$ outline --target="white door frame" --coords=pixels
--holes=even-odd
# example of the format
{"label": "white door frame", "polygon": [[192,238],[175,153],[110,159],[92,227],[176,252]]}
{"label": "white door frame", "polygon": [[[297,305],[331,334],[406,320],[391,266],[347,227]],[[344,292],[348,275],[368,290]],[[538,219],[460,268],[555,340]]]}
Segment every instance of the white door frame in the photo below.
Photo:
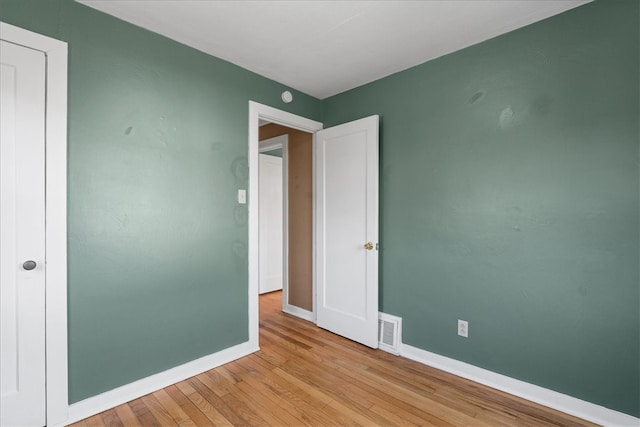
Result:
{"label": "white door frame", "polygon": [[283,304],[288,301],[288,255],[289,251],[288,244],[288,163],[287,159],[288,155],[288,135],[286,134],[264,140],[259,143],[259,154],[266,154],[270,151],[278,149],[282,149],[282,171],[281,175],[282,197],[282,281]]}
{"label": "white door frame", "polygon": [[46,417],[47,425],[62,425],[67,419],[68,408],[67,307],[67,223],[66,219],[67,197],[66,191],[67,175],[67,43],[0,22],[0,39],[12,43],[43,52],[46,58],[46,97],[45,130],[46,160],[45,249],[46,253],[45,290],[46,312],[45,316],[46,334]]}
{"label": "white door frame", "polygon": [[[306,118],[249,100],[249,152],[248,156],[249,174],[249,197],[248,204],[249,230],[248,239],[249,323],[249,341],[255,349],[259,347],[259,306],[258,302],[259,286],[259,244],[258,240],[259,222],[258,198],[252,196],[258,194],[259,177],[258,173],[259,155],[259,125],[260,119],[313,134],[323,128],[323,124]],[[315,295],[315,281],[312,286]],[[315,147],[315,135],[312,143]]]}
{"label": "white door frame", "polygon": [[287,148],[288,140],[288,134],[282,135],[267,139],[259,143],[259,153],[266,153],[278,149],[283,149],[283,160],[285,155],[285,149]]}

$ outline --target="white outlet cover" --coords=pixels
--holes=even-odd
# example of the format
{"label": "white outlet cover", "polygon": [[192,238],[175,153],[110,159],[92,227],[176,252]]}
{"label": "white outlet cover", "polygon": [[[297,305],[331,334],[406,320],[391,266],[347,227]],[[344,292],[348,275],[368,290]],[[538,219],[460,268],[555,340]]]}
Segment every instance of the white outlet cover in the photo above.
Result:
{"label": "white outlet cover", "polygon": [[464,337],[468,337],[468,321],[462,320],[458,320],[458,335]]}

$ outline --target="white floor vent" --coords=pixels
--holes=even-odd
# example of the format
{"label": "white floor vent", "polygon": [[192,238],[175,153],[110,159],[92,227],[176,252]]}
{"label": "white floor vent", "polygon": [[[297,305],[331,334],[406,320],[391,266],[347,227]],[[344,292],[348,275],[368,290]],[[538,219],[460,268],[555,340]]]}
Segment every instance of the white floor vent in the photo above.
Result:
{"label": "white floor vent", "polygon": [[392,353],[392,354],[399,355],[401,338],[401,326],[402,318],[384,313],[379,313],[379,349]]}

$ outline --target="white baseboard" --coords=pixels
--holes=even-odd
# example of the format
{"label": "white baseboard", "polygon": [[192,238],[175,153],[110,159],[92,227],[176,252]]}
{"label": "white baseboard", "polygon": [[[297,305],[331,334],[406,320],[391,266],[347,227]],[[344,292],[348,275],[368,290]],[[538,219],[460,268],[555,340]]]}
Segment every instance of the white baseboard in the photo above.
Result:
{"label": "white baseboard", "polygon": [[400,345],[400,355],[412,360],[502,391],[589,421],[605,426],[630,426],[639,427],[640,419],[632,416],[541,387],[500,374],[405,344]]}
{"label": "white baseboard", "polygon": [[[453,359],[423,350],[403,343],[400,347],[400,356],[413,360],[418,362],[531,401],[604,426],[636,427],[640,425],[640,419],[632,416],[509,377]],[[246,342],[159,373],[70,405],[66,424],[70,424],[81,420],[204,372],[252,353],[260,349],[255,343]],[[288,313],[313,321],[313,313],[293,306],[295,313]]]}
{"label": "white baseboard", "polygon": [[257,345],[248,341],[243,343],[156,374],[78,402],[69,406],[67,425],[73,423],[163,388],[250,354],[260,349]]}
{"label": "white baseboard", "polygon": [[294,306],[287,304],[283,305],[283,312],[300,318],[315,323],[315,316],[313,312]]}

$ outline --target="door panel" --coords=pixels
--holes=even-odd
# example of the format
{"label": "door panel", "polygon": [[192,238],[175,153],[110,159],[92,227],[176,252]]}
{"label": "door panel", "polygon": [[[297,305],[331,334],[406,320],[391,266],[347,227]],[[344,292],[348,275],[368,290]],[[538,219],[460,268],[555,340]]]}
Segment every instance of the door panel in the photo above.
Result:
{"label": "door panel", "polygon": [[[1,59],[0,72],[0,130],[0,299],[1,303],[0,326],[1,375],[0,379],[1,399],[0,425],[45,425],[45,293],[44,208],[45,196],[44,189],[45,143],[44,139],[45,99],[45,58],[43,53],[2,41],[0,48]],[[35,269],[25,269],[23,265],[28,260],[35,261]]]}
{"label": "door panel", "polygon": [[259,260],[260,264],[260,293],[264,293],[282,289],[283,279],[283,191],[282,168],[282,158],[263,154],[259,154],[259,228],[260,240],[259,244],[260,250]]}
{"label": "door panel", "polygon": [[[316,179],[317,269],[317,324],[321,327],[371,347],[377,348],[378,318],[378,253],[376,247],[378,236],[378,115],[319,131],[316,135],[316,147],[317,171]],[[367,242],[373,243],[371,249],[364,247]]]}

